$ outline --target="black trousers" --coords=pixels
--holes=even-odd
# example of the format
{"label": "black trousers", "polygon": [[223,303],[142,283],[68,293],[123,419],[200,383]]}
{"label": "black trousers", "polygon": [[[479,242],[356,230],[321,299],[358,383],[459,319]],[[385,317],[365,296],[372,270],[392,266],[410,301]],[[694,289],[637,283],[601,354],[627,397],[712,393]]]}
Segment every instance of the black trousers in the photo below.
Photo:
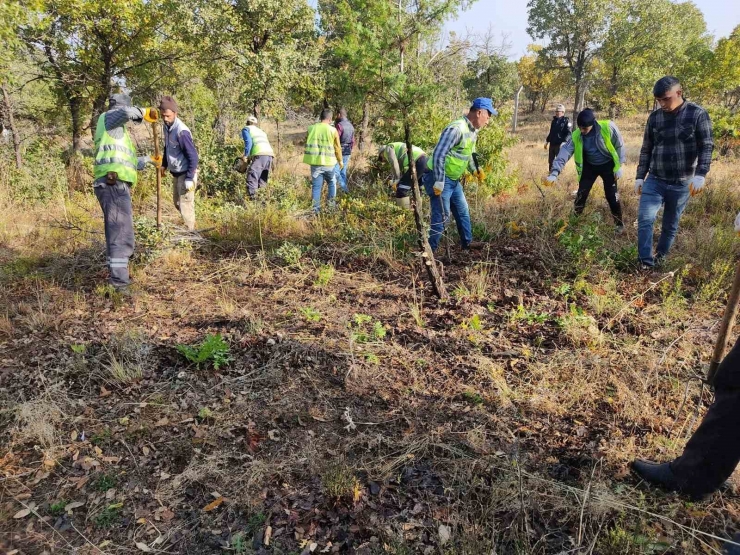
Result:
{"label": "black trousers", "polygon": [[740,337],[719,367],[715,379],[715,399],[698,428],[688,442],[682,455],[673,461],[670,466],[683,491],[692,495],[700,496],[716,491],[731,475],[740,461]]}
{"label": "black trousers", "polygon": [[551,172],[554,159],[556,158],[559,152],[562,143],[553,143],[549,143],[548,157],[548,161],[549,167],[548,171]]}
{"label": "black trousers", "polygon": [[604,193],[616,225],[623,225],[622,216],[622,212],[618,197],[617,184],[614,175],[614,163],[610,162],[606,164],[595,166],[584,161],[583,169],[575,201],[574,209],[576,214],[581,214],[585,207],[589,195],[593,185],[598,177],[601,177],[604,187]]}
{"label": "black trousers", "polygon": [[[396,192],[396,198],[403,198],[411,195],[412,187],[412,178],[411,169],[409,168],[402,176],[399,182]],[[427,169],[428,158],[425,154],[414,161],[420,188],[422,187],[422,178],[425,173],[430,170]]]}

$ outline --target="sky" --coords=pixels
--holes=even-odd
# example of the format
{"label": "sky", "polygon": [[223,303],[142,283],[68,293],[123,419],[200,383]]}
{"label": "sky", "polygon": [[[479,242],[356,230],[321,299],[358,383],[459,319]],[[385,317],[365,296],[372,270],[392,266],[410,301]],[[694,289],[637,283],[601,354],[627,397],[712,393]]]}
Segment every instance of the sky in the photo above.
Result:
{"label": "sky", "polygon": [[[464,36],[466,32],[485,33],[491,26],[497,37],[506,36],[507,41],[511,46],[509,53],[510,58],[517,59],[526,53],[526,46],[533,42],[526,31],[527,23],[527,0],[476,0],[470,9],[461,13],[457,19],[447,23],[445,29]],[[717,38],[727,37],[740,22],[740,0],[692,0],[704,14],[708,30]]]}

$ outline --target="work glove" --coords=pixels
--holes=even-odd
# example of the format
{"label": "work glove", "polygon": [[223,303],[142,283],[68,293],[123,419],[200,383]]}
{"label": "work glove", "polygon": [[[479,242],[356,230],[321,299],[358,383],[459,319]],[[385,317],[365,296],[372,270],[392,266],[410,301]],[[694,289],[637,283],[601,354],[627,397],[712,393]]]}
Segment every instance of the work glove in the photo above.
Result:
{"label": "work glove", "polygon": [[433,186],[433,190],[436,197],[441,195],[444,188],[444,183],[443,181],[441,182],[435,182]]}
{"label": "work glove", "polygon": [[740,212],[739,212],[736,217],[734,223],[734,229],[739,236],[740,234]]}
{"label": "work glove", "polygon": [[557,179],[557,175],[551,174],[542,179],[542,184],[547,187],[554,185]]}
{"label": "work glove", "polygon": [[160,168],[162,165],[163,156],[161,155],[151,155],[150,158],[153,164],[156,168]]}
{"label": "work glove", "polygon": [[185,186],[186,191],[189,191],[193,189],[194,185],[194,181],[192,180],[185,180],[184,186]]}
{"label": "work glove", "polygon": [[636,194],[641,195],[644,182],[644,179],[635,179],[634,187],[635,191]]}
{"label": "work glove", "polygon": [[153,123],[157,122],[159,118],[159,114],[157,108],[148,107],[150,108],[145,108],[144,113],[144,120],[148,122]]}
{"label": "work glove", "polygon": [[548,150],[549,146],[549,144],[547,141],[544,145],[544,150]]}
{"label": "work glove", "polygon": [[477,178],[479,183],[483,182],[485,180],[486,176],[485,172],[481,169],[478,169],[475,174]]}
{"label": "work glove", "polygon": [[691,197],[698,195],[704,187],[705,183],[705,176],[694,176],[689,187]]}
{"label": "work glove", "polygon": [[619,168],[614,174],[615,180],[620,180],[622,177],[623,173],[623,169],[621,168]]}

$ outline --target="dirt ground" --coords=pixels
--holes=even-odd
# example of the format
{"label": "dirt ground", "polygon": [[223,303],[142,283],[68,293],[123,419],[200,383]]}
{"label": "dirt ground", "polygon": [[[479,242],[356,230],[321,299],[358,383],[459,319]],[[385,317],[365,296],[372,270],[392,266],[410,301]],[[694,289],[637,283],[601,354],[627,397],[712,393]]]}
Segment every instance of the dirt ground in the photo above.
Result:
{"label": "dirt ground", "polygon": [[[88,225],[74,227],[57,208],[8,220],[0,248],[0,477],[0,546],[6,554],[75,553],[346,553],[505,554],[720,553],[721,543],[739,528],[738,500],[731,489],[698,504],[639,484],[626,465],[637,456],[666,460],[678,453],[712,397],[697,381],[709,358],[737,245],[720,232],[734,216],[730,178],[738,161],[718,161],[712,172],[718,188],[689,209],[671,266],[661,273],[640,275],[627,263],[599,269],[601,251],[622,252],[635,242],[635,230],[613,238],[602,193],[596,187],[585,218],[594,218],[600,246],[586,252],[562,222],[571,208],[572,167],[546,198],[530,183],[546,170],[546,117],[523,117],[519,143],[508,152],[522,182],[517,191],[489,201],[476,215],[487,227],[472,252],[443,247],[441,257],[451,300],[442,304],[432,295],[412,247],[378,249],[367,235],[340,242],[331,232],[351,216],[341,212],[326,224],[285,212],[292,235],[275,239],[254,206],[242,217],[259,219],[259,239],[233,240],[233,232],[217,226],[195,238],[184,234],[155,249],[142,242],[134,265],[135,289],[125,297],[106,288],[99,210],[91,200],[69,199],[65,209],[87,216]],[[642,119],[620,122],[628,138],[628,176],[634,174]],[[628,182],[621,187],[627,216],[634,218],[637,199]],[[573,263],[573,252],[596,257],[586,270]],[[210,339],[210,344],[188,359],[184,352]]]}

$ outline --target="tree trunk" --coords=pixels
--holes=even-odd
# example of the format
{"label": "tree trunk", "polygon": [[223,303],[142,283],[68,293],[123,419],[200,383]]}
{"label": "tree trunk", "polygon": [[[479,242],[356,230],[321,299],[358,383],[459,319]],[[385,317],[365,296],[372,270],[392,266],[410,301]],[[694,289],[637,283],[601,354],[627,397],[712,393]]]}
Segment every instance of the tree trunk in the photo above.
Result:
{"label": "tree trunk", "polygon": [[404,115],[405,140],[408,154],[409,167],[411,170],[413,189],[413,197],[412,204],[418,236],[418,241],[421,252],[421,257],[430,280],[435,294],[441,300],[449,298],[446,288],[438,270],[434,254],[429,244],[425,229],[423,216],[421,211],[422,201],[415,164],[410,133],[410,127],[405,114]]}
{"label": "tree trunk", "polygon": [[573,121],[576,121],[579,113],[584,109],[585,105],[585,96],[587,89],[587,83],[583,76],[576,76],[575,93],[575,99],[573,115]]}
{"label": "tree trunk", "polygon": [[609,119],[615,119],[617,115],[617,98],[619,79],[618,69],[616,65],[615,65],[612,70],[609,83]]}
{"label": "tree trunk", "polygon": [[212,127],[214,131],[214,137],[216,142],[219,146],[223,146],[225,144],[226,130],[226,121],[222,111],[219,110],[214,120]]}
{"label": "tree trunk", "polygon": [[70,111],[72,134],[72,150],[76,153],[81,151],[81,132],[82,128],[81,117],[81,100],[78,96],[74,95],[68,97],[68,106]]}
{"label": "tree trunk", "polygon": [[3,101],[5,106],[5,110],[7,114],[8,124],[10,128],[14,147],[16,166],[19,170],[22,166],[22,160],[20,136],[17,128],[15,124],[12,103],[5,84],[1,85],[3,96]]}
{"label": "tree trunk", "polygon": [[361,152],[364,151],[365,145],[369,130],[369,120],[370,110],[369,101],[366,97],[363,103],[362,114],[362,118],[360,134],[358,142],[358,147]]}
{"label": "tree trunk", "polygon": [[90,125],[90,130],[92,138],[94,138],[98,116],[106,111],[106,104],[111,95],[112,89],[112,55],[107,52],[103,52],[104,71],[100,79],[100,89],[93,101]]}

